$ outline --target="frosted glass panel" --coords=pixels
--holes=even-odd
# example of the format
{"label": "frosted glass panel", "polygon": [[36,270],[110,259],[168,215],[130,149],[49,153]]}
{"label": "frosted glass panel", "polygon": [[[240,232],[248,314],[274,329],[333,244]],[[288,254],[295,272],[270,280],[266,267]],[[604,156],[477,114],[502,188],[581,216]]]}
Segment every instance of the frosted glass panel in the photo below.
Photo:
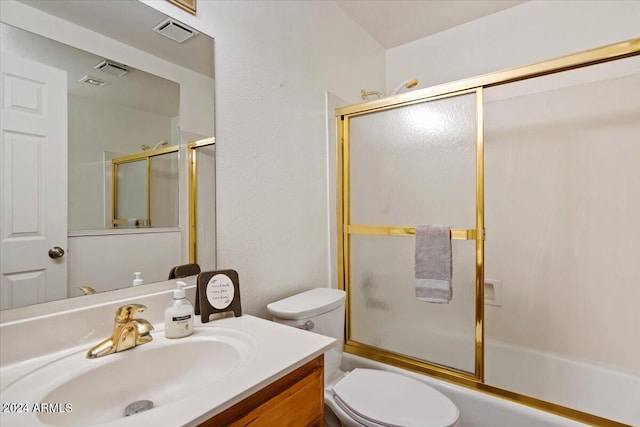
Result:
{"label": "frosted glass panel", "polygon": [[117,200],[117,208],[116,217],[120,219],[147,219],[147,192],[146,169],[146,159],[125,163],[118,165]]}
{"label": "frosted glass panel", "polygon": [[179,166],[177,152],[173,152],[151,158],[151,173],[150,177],[151,181],[151,225],[157,227],[178,226],[178,220],[179,194],[178,173]]}
{"label": "frosted glass panel", "polygon": [[351,269],[350,294],[351,339],[355,341],[426,361],[473,373],[475,356],[475,243],[470,241],[453,241],[453,298],[449,304],[437,304],[418,301],[415,296],[414,263],[415,238],[411,237],[400,237],[351,235]]}
{"label": "frosted glass panel", "polygon": [[472,93],[350,118],[350,170],[351,224],[388,225],[446,224],[456,228],[475,228],[476,95]]}

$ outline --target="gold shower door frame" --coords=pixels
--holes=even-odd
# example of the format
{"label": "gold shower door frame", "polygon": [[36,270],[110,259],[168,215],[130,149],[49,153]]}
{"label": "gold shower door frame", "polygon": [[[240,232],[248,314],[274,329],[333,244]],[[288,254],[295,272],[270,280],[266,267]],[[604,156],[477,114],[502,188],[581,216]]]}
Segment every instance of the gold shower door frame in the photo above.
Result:
{"label": "gold shower door frame", "polygon": [[[365,111],[341,115],[338,124],[342,145],[338,152],[339,191],[342,197],[338,205],[340,210],[338,223],[343,225],[343,231],[339,241],[343,247],[339,250],[342,260],[338,265],[343,270],[339,272],[339,283],[341,288],[347,291],[346,312],[345,350],[351,353],[378,361],[427,373],[439,377],[482,382],[484,378],[484,339],[483,316],[484,304],[479,305],[477,301],[484,301],[484,161],[483,134],[483,104],[482,87],[477,87],[472,89],[428,97]],[[476,120],[476,207],[475,211],[476,225],[475,229],[451,229],[451,239],[476,241],[475,262],[475,293],[482,298],[476,298],[475,335],[475,354],[473,374],[421,360],[355,341],[351,339],[350,304],[350,235],[361,235],[394,236],[415,236],[415,227],[382,225],[378,226],[350,224],[350,145],[349,122],[350,118],[411,105],[425,103],[468,94],[475,94]]]}
{"label": "gold shower door frame", "polygon": [[203,147],[215,145],[215,138],[212,137],[190,142],[187,144],[188,150],[188,159],[189,163],[188,172],[188,178],[189,216],[189,263],[197,263],[197,214],[198,198],[197,175],[197,149]]}
{"label": "gold shower door frame", "polygon": [[[483,131],[483,88],[487,88],[640,55],[640,37],[622,42],[542,62],[404,93],[391,97],[337,109],[337,228],[338,284],[347,294],[344,350],[349,353],[395,366],[424,373],[503,398],[586,423],[605,427],[624,426],[620,423],[591,414],[493,386],[484,383],[484,154]],[[459,95],[475,92],[477,129],[476,142],[476,228],[469,230],[452,230],[452,239],[476,240],[475,371],[473,375],[357,342],[351,339],[350,304],[350,234],[397,236],[412,236],[416,228],[399,226],[366,226],[350,224],[350,196],[349,179],[350,175],[349,122],[352,117]]]}

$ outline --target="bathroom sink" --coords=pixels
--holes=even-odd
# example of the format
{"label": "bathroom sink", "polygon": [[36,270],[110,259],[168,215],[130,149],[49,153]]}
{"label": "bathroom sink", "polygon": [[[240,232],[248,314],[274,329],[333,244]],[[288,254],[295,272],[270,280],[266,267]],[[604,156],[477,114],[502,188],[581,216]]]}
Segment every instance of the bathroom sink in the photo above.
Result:
{"label": "bathroom sink", "polygon": [[[172,340],[165,338],[162,330],[153,331],[153,341],[130,350],[94,359],[86,359],[85,354],[90,345],[38,368],[17,379],[2,389],[2,401],[24,404],[27,413],[3,414],[3,426],[14,425],[49,425],[86,426],[114,422],[125,417],[125,408],[133,402],[148,400],[154,402],[152,411],[187,399],[212,386],[254,359],[259,348],[258,341],[250,334],[244,331],[226,327],[212,326],[198,326],[190,337]],[[135,414],[130,419],[135,418],[141,414]]]}

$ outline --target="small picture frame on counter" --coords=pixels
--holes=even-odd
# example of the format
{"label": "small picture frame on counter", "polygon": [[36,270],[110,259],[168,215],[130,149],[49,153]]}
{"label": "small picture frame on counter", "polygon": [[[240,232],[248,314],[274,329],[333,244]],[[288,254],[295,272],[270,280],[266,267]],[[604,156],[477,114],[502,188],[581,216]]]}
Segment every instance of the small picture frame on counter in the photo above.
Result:
{"label": "small picture frame on counter", "polygon": [[202,323],[208,323],[211,319],[212,315],[227,313],[232,313],[236,317],[242,316],[238,273],[234,270],[219,270],[215,271],[202,272],[198,275],[196,293],[196,303],[195,314],[200,314]]}

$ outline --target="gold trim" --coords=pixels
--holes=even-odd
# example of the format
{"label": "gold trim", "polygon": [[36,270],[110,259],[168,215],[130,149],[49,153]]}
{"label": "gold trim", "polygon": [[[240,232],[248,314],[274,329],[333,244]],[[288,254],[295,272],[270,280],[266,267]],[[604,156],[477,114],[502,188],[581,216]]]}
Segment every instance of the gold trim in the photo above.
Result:
{"label": "gold trim", "polygon": [[194,15],[196,15],[197,11],[197,7],[196,0],[168,0],[169,2],[182,9]]}
{"label": "gold trim", "polygon": [[147,218],[151,221],[151,162],[150,157],[147,157],[146,162],[146,204]]}
{"label": "gold trim", "polygon": [[196,146],[193,147],[189,146],[189,262],[193,264],[197,263],[197,182],[197,155]]}
{"label": "gold trim", "polygon": [[178,144],[173,146],[163,147],[155,150],[151,150],[133,154],[119,157],[112,159],[112,162],[117,164],[130,162],[156,156],[165,154],[173,152],[178,152],[179,148]]}
{"label": "gold trim", "polygon": [[[343,187],[342,191],[343,221],[339,226],[341,229],[343,224],[350,222],[350,136],[349,118],[343,118],[343,133],[342,156],[343,163],[341,166]],[[350,319],[351,313],[350,271],[350,235],[343,231],[341,240],[343,244],[343,248],[342,252],[344,257],[343,272],[344,275],[343,282],[344,289],[346,293],[346,303],[345,310],[347,319]],[[351,324],[348,320],[346,323],[345,338],[348,339],[351,335]]]}
{"label": "gold trim", "polygon": [[111,225],[112,227],[116,225],[115,220],[116,222],[117,216],[117,196],[118,192],[117,165],[112,158],[111,170],[112,168],[112,208]]}
{"label": "gold trim", "polygon": [[211,138],[206,138],[190,142],[187,145],[189,149],[193,149],[206,146],[213,145],[215,144],[215,137],[209,137]]}
{"label": "gold trim", "polygon": [[478,87],[490,87],[574,69],[625,58],[640,55],[640,37],[629,40],[549,60],[520,67],[500,71],[447,83],[427,88],[419,89],[374,101],[357,104],[337,109],[335,114],[339,116],[373,111],[379,109],[450,93],[467,90]]}
{"label": "gold trim", "polygon": [[345,289],[344,278],[344,269],[341,261],[344,257],[343,228],[344,221],[343,216],[344,209],[343,204],[343,159],[344,133],[344,120],[341,119],[337,121],[337,133],[336,164],[336,171],[337,175],[336,182],[336,195],[337,199],[336,204],[337,216],[336,229],[337,237],[336,241],[337,245],[337,253],[338,261],[337,265],[338,283],[338,288],[343,290]]}
{"label": "gold trim", "polygon": [[189,216],[189,245],[189,263],[197,263],[197,153],[196,149],[207,146],[215,145],[215,138],[212,137],[190,142],[187,144],[188,152],[188,160],[189,164],[188,171],[188,178]]}
{"label": "gold trim", "polygon": [[[416,231],[415,227],[387,226],[354,225],[353,225],[344,225],[345,233],[350,234],[372,235],[395,236],[415,236]],[[480,240],[484,240],[484,233],[478,231],[474,229],[451,229],[451,238],[459,240],[477,240],[476,236],[480,235]]]}
{"label": "gold trim", "polygon": [[483,88],[478,88],[476,92],[476,230],[482,230],[481,238],[476,239],[476,253],[475,286],[476,293],[475,308],[476,315],[475,328],[475,374],[479,381],[484,381],[484,242],[485,238],[484,227],[484,154],[483,123]]}

